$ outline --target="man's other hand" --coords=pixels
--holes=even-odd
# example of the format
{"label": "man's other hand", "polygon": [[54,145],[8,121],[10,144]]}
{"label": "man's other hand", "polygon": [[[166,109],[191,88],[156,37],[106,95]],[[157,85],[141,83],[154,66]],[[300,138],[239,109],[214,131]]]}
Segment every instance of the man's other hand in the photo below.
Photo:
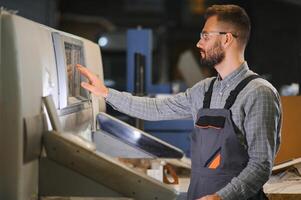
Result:
{"label": "man's other hand", "polygon": [[81,86],[94,94],[94,95],[103,97],[107,97],[108,93],[108,88],[104,86],[104,85],[100,79],[98,77],[85,67],[79,64],[76,65],[76,66],[80,73],[84,76],[89,80],[89,84],[88,82],[83,82],[82,81]]}
{"label": "man's other hand", "polygon": [[196,200],[221,200],[220,196],[216,194],[212,194],[214,195],[208,195],[198,199]]}

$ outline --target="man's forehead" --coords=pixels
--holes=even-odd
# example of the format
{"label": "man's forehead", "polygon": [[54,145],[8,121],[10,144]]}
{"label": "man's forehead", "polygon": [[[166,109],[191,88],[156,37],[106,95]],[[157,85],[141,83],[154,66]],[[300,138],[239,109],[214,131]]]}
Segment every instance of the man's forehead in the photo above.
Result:
{"label": "man's forehead", "polygon": [[224,28],[225,24],[219,21],[217,17],[218,16],[212,16],[208,18],[205,23],[203,29],[203,31],[214,31]]}

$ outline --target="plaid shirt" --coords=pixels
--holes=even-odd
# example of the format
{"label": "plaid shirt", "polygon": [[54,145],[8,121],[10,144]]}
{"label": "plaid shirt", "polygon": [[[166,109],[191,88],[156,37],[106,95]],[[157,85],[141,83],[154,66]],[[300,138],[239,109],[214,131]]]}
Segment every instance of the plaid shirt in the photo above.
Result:
{"label": "plaid shirt", "polygon": [[[279,148],[281,123],[282,119],[280,99],[279,95],[276,90],[270,83],[265,80],[260,78],[252,81],[241,91],[231,109],[233,120],[239,130],[238,137],[240,142],[244,145],[248,152],[249,156],[249,161],[247,165],[238,176],[233,178],[226,186],[216,193],[223,199],[247,199],[258,192],[269,178],[275,156]],[[204,94],[213,78],[208,78],[199,82],[192,87],[183,92],[167,98],[159,98],[137,97],[125,92],[119,92],[110,88],[106,101],[115,109],[128,115],[146,120],[166,120],[186,118],[191,118],[196,122],[197,113],[199,109],[203,107]],[[226,100],[230,93],[242,79],[255,73],[249,70],[247,63],[245,61],[240,67],[222,80],[219,76],[214,84],[210,108],[223,108]]]}

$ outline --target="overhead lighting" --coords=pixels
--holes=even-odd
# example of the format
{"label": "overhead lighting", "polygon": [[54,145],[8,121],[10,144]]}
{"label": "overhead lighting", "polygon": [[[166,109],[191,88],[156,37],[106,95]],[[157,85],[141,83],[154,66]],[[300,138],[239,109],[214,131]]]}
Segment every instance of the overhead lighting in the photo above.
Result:
{"label": "overhead lighting", "polygon": [[99,46],[104,47],[108,44],[108,38],[103,36],[99,38],[98,42]]}

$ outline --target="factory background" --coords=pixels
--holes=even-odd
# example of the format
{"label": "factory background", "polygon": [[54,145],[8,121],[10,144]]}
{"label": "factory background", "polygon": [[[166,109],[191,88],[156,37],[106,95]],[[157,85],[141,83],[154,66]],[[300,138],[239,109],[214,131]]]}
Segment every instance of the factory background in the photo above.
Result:
{"label": "factory background", "polygon": [[[186,119],[154,122],[138,120],[121,113],[106,105],[104,99],[91,95],[79,86],[83,78],[74,67],[77,62],[83,64],[104,80],[105,85],[118,90],[151,97],[165,97],[184,91],[200,80],[217,74],[214,69],[201,66],[199,60],[199,51],[196,45],[204,24],[204,13],[207,7],[214,4],[235,4],[245,8],[251,19],[251,36],[245,54],[249,67],[274,85],[280,94],[283,108],[282,146],[276,158],[271,183],[280,183],[283,177],[284,186],[279,186],[279,191],[274,190],[274,185],[268,185],[265,191],[272,200],[283,197],[300,198],[300,189],[291,184],[290,180],[296,177],[300,180],[300,120],[301,100],[299,87],[301,82],[301,2],[297,0],[120,0],[0,0],[0,42],[1,46],[0,67],[0,163],[0,199],[14,200],[33,199],[47,200],[53,196],[104,197],[151,200],[156,199],[184,199],[189,184],[191,168],[190,137],[194,127],[192,119]],[[171,183],[166,177],[172,177],[166,171],[167,166],[175,170],[180,182]],[[137,75],[137,70],[144,66],[143,73]],[[136,75],[144,80],[137,80]],[[72,76],[68,73],[71,67]],[[300,181],[295,184],[300,187]]]}
{"label": "factory background", "polygon": [[300,82],[301,78],[301,35],[300,14],[301,2],[297,0],[272,0],[262,1],[258,0],[238,1],[223,0],[219,1],[215,0],[123,0],[116,1],[104,0],[88,0],[84,1],[76,0],[29,0],[25,1],[17,0],[1,0],[0,5],[13,10],[17,10],[19,15],[54,28],[81,36],[97,43],[102,35],[106,35],[114,43],[102,48],[105,78],[114,80],[116,89],[125,90],[126,80],[124,76],[126,69],[125,52],[126,48],[125,35],[127,29],[136,27],[149,28],[153,30],[154,38],[153,79],[155,83],[169,82],[181,80],[181,76],[176,68],[180,53],[190,48],[197,55],[196,43],[203,25],[203,13],[205,8],[210,5],[223,3],[240,5],[245,8],[251,19],[252,27],[251,37],[246,52],[246,59],[251,69],[268,79],[279,90],[281,86]]}
{"label": "factory background", "polygon": [[[83,37],[99,44],[102,56],[104,79],[106,85],[117,90],[133,92],[128,85],[134,83],[129,75],[134,73],[134,68],[129,68],[127,61],[127,31],[135,29],[148,29],[152,31],[152,46],[150,71],[146,71],[145,76],[151,77],[151,85],[156,86],[150,91],[144,91],[144,95],[155,96],[161,93],[171,94],[183,91],[201,78],[216,75],[215,70],[199,66],[199,52],[196,45],[204,23],[204,12],[207,7],[213,4],[236,4],[244,7],[250,17],[252,26],[250,39],[245,54],[250,69],[254,71],[272,83],[282,95],[299,95],[299,85],[301,81],[301,25],[298,21],[301,17],[301,3],[297,0],[270,0],[266,1],[256,0],[232,0],[127,0],[112,1],[108,0],[30,0],[26,1],[16,0],[1,0],[0,5],[12,10],[16,10],[19,15],[62,31]],[[146,122],[138,127],[184,150],[186,155],[190,157],[190,134],[193,128],[191,120],[178,120],[176,121]],[[137,120],[121,113],[107,105],[107,113],[137,127]],[[181,60],[181,56],[188,52],[192,55],[190,62]],[[198,69],[185,64],[193,62]],[[185,70],[188,74],[184,75]]]}

